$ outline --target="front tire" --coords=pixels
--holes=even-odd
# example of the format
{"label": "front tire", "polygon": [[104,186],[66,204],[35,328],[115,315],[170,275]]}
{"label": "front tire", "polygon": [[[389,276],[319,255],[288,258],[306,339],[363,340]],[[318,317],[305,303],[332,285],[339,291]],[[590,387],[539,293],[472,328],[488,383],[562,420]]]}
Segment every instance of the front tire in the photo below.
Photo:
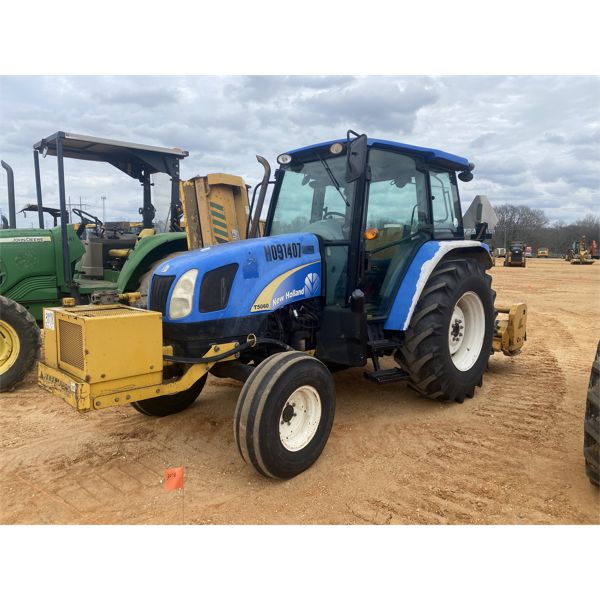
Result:
{"label": "front tire", "polygon": [[39,328],[34,318],[23,306],[11,299],[0,295],[0,392],[10,391],[19,383],[32,368],[39,354],[41,343],[41,336]]}
{"label": "front tire", "polygon": [[188,389],[175,394],[161,396],[131,403],[132,407],[139,412],[147,416],[158,417],[166,416],[178,413],[186,409],[192,405],[200,394],[206,382],[208,373],[206,374],[195,383]]}
{"label": "front tire", "polygon": [[290,351],[273,355],[256,367],[246,382],[239,397],[234,417],[234,434],[238,449],[243,459],[261,474],[270,478],[289,479],[309,468],[318,458],[326,445],[333,422],[335,410],[335,390],[332,375],[322,362],[299,351]]}
{"label": "front tire", "polygon": [[466,397],[473,397],[476,386],[481,386],[483,375],[491,352],[494,326],[494,305],[495,293],[491,288],[491,278],[477,261],[464,259],[449,259],[441,262],[432,273],[421,295],[399,350],[394,357],[410,377],[410,386],[428,398],[462,403]]}

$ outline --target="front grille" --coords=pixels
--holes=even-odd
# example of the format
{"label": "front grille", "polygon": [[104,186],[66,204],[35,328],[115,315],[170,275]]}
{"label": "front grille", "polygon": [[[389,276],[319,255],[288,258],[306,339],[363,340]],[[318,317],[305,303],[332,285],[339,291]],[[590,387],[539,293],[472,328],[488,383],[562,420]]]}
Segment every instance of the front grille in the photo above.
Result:
{"label": "front grille", "polygon": [[233,281],[239,266],[237,262],[214,269],[208,272],[203,276],[199,294],[199,312],[211,312],[224,309],[227,305]]}
{"label": "front grille", "polygon": [[148,309],[160,312],[164,315],[166,314],[167,302],[170,289],[172,284],[175,279],[175,276],[162,276],[154,275],[151,281]]}
{"label": "front grille", "polygon": [[59,319],[58,322],[58,330],[60,361],[65,363],[80,370],[84,369],[83,331],[81,325]]}

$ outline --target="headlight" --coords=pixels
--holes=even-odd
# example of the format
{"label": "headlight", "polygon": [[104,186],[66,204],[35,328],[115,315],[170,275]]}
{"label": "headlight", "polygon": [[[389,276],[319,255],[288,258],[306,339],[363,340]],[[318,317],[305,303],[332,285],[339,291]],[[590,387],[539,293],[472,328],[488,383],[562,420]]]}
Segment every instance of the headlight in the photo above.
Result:
{"label": "headlight", "polygon": [[190,314],[192,307],[192,302],[196,280],[198,275],[198,269],[191,269],[184,273],[178,280],[173,289],[169,306],[169,319],[180,319]]}

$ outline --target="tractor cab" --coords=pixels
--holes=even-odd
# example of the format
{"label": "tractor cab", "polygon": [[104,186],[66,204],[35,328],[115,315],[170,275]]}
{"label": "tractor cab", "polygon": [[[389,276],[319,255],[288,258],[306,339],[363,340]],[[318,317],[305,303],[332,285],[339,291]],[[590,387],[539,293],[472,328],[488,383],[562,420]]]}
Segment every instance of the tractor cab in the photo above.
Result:
{"label": "tractor cab", "polygon": [[266,235],[271,236],[294,232],[312,232],[322,240],[326,305],[347,305],[353,290],[360,289],[364,294],[368,318],[383,318],[388,315],[403,275],[419,248],[428,240],[464,240],[462,218],[456,171],[468,179],[474,166],[463,158],[436,150],[359,136],[350,139],[350,131],[347,138],[305,147],[278,156],[279,168],[275,174],[275,185],[266,222]]}

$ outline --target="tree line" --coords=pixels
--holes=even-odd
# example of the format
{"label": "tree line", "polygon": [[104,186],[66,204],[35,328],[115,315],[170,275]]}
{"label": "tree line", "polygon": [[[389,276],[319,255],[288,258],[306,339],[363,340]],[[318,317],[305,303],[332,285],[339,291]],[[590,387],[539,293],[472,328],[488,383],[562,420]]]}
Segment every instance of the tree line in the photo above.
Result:
{"label": "tree line", "polygon": [[589,214],[570,224],[559,221],[552,223],[542,209],[535,209],[525,206],[517,206],[510,204],[503,204],[494,207],[499,220],[495,228],[491,244],[495,247],[507,247],[511,241],[523,241],[527,246],[531,246],[535,252],[539,247],[547,247],[551,254],[564,254],[574,241],[585,235],[588,245],[594,240],[600,245],[600,216]]}

